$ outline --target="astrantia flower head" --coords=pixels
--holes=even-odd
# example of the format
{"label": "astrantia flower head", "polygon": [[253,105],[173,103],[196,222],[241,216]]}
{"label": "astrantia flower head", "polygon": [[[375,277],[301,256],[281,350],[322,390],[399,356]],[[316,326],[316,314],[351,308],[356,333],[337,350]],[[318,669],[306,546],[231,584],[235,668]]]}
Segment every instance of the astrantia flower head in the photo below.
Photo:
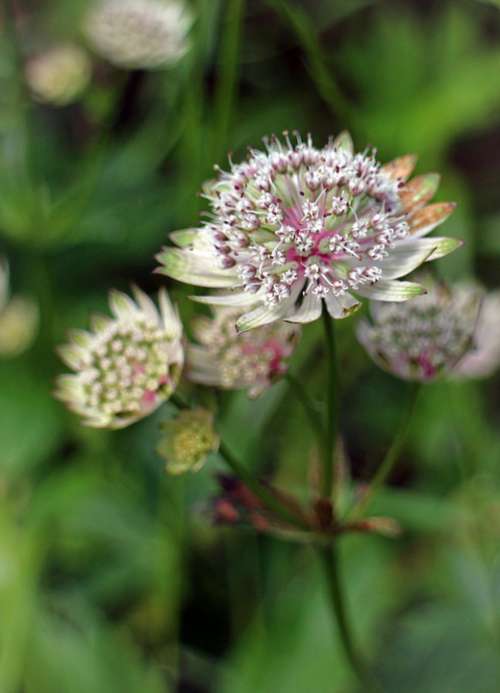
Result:
{"label": "astrantia flower head", "polygon": [[75,101],[85,89],[90,79],[91,73],[91,64],[86,52],[76,45],[68,44],[63,44],[54,47],[30,59],[26,68],[26,78],[29,86],[36,98],[42,102],[56,106],[65,106]]}
{"label": "astrantia flower head", "polygon": [[193,332],[200,345],[189,345],[187,351],[187,377],[194,382],[229,389],[246,389],[250,397],[256,397],[287,371],[287,360],[292,353],[299,336],[299,327],[282,322],[261,327],[251,332],[239,334],[235,325],[241,313],[239,309],[219,307],[214,310],[214,318],[198,317],[193,326]]}
{"label": "astrantia flower head", "polygon": [[162,266],[159,271],[178,280],[200,286],[233,288],[233,294],[225,298],[197,297],[198,301],[251,308],[238,320],[238,329],[242,331],[281,319],[307,323],[319,317],[323,300],[332,318],[345,318],[359,307],[359,297],[390,301],[403,301],[424,291],[418,284],[397,281],[424,262],[442,257],[457,247],[460,242],[447,238],[423,238],[448,217],[454,206],[451,202],[425,206],[437,189],[439,176],[435,174],[420,176],[406,183],[415,163],[414,157],[405,156],[383,167],[377,162],[374,152],[354,153],[350,136],[343,134],[320,149],[314,146],[310,137],[304,142],[298,136],[295,144],[287,136],[284,144],[276,138],[266,141],[267,152],[250,150],[247,160],[240,164],[232,164],[229,172],[218,171],[217,178],[205,189],[211,208],[210,220],[201,228],[172,233],[172,240],[179,247],[165,249],[158,258]]}
{"label": "astrantia flower head", "polygon": [[404,379],[425,382],[453,373],[461,359],[473,348],[473,337],[481,301],[481,291],[476,287],[461,285],[450,289],[428,280],[429,292],[406,303],[371,303],[371,321],[363,320],[358,324],[358,338],[375,362],[384,369]]}
{"label": "astrantia flower head", "polygon": [[213,415],[210,411],[200,408],[182,411],[174,418],[169,420],[162,425],[163,434],[156,451],[166,460],[166,471],[172,474],[181,474],[189,471],[194,472],[199,471],[203,466],[209,453],[216,451],[219,445],[219,437],[214,429],[213,420]]}
{"label": "astrantia flower head", "polygon": [[39,322],[39,310],[37,304],[29,298],[16,295],[10,298],[9,289],[9,265],[5,259],[0,258],[0,356],[9,358],[18,355],[27,349],[33,341]]}
{"label": "astrantia flower head", "polygon": [[85,32],[89,42],[97,53],[114,64],[121,67],[150,69],[175,63],[183,56],[189,47],[188,32],[192,23],[192,16],[183,0],[96,0],[85,22]]}
{"label": "astrantia flower head", "polygon": [[455,373],[458,377],[482,378],[490,375],[500,367],[500,290],[485,294],[481,302],[481,306],[473,337],[473,347],[458,364]]}
{"label": "astrantia flower head", "polygon": [[61,375],[58,380],[56,395],[68,405],[70,409],[83,417],[86,425],[105,428],[122,428],[148,415],[169,397],[177,385],[183,365],[182,327],[176,311],[172,306],[165,291],[161,291],[159,297],[159,311],[153,302],[140,290],[134,288],[135,302],[125,294],[114,291],[110,293],[110,307],[115,317],[111,318],[98,316],[93,319],[92,332],[74,331],[69,344],[60,348],[61,357],[74,370],[75,374]]}

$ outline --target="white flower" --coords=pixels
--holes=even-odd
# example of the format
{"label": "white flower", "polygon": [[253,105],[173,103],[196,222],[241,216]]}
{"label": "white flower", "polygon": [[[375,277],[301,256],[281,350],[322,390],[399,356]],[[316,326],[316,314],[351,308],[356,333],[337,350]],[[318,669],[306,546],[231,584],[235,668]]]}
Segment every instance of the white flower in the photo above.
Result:
{"label": "white flower", "polygon": [[65,106],[75,101],[88,85],[91,74],[91,64],[86,52],[76,45],[68,44],[60,44],[30,59],[26,67],[26,80],[35,97],[42,102],[58,106]]}
{"label": "white flower", "polygon": [[486,294],[482,300],[478,319],[475,327],[473,339],[473,347],[458,364],[455,370],[455,375],[473,378],[480,378],[490,376],[500,365],[500,291],[498,290]]}
{"label": "white flower", "polygon": [[256,397],[287,371],[287,360],[291,355],[300,333],[300,328],[283,322],[259,328],[251,332],[239,334],[236,329],[235,324],[242,312],[237,309],[221,307],[214,309],[214,318],[199,317],[193,325],[193,333],[199,344],[190,344],[187,349],[187,358],[186,375],[193,382],[229,389],[246,389],[250,397]]}
{"label": "white flower", "polygon": [[84,28],[88,41],[97,53],[114,64],[121,67],[150,69],[175,63],[185,54],[189,47],[188,32],[192,23],[192,16],[183,0],[96,0],[87,16]]}
{"label": "white flower", "polygon": [[0,258],[0,357],[11,357],[19,355],[31,345],[38,327],[39,319],[39,312],[37,304],[32,300],[23,296],[17,296],[9,297],[9,269],[7,260]]}
{"label": "white flower", "polygon": [[461,244],[450,238],[424,238],[430,231],[448,217],[455,206],[449,202],[425,206],[435,193],[439,182],[438,174],[421,175],[406,183],[415,163],[415,158],[407,155],[381,168],[373,153],[354,154],[349,135],[344,133],[321,149],[314,147],[311,138],[292,144],[287,136],[285,144],[274,138],[266,143],[267,152],[251,150],[246,162],[232,165],[229,173],[218,171],[217,179],[204,187],[211,207],[211,219],[201,228],[175,232],[171,237],[177,248],[165,248],[158,257],[161,272],[175,279],[200,286],[233,289],[233,293],[224,299],[212,296],[196,297],[199,302],[223,304],[250,309],[238,320],[238,330],[243,331],[282,319],[295,322],[309,322],[320,317],[323,300],[332,318],[345,318],[360,306],[357,296],[386,301],[404,301],[423,292],[422,287],[415,283],[396,281],[425,262],[443,257]]}
{"label": "white flower", "polygon": [[159,293],[160,312],[143,291],[134,288],[136,303],[125,294],[115,291],[110,293],[110,307],[115,317],[111,318],[98,316],[93,319],[92,332],[73,331],[69,344],[61,347],[59,351],[62,358],[76,373],[58,377],[56,396],[65,402],[71,410],[82,416],[86,425],[104,428],[122,428],[148,415],[170,397],[178,382],[183,365],[182,327],[177,312],[172,306],[165,291]]}
{"label": "white flower", "polygon": [[358,326],[358,338],[372,358],[380,367],[403,379],[427,382],[440,376],[454,374],[463,358],[473,350],[473,341],[481,300],[481,289],[470,285],[459,285],[449,289],[428,279],[424,281],[429,290],[427,294],[416,298],[406,303],[371,303],[371,321],[361,320]]}

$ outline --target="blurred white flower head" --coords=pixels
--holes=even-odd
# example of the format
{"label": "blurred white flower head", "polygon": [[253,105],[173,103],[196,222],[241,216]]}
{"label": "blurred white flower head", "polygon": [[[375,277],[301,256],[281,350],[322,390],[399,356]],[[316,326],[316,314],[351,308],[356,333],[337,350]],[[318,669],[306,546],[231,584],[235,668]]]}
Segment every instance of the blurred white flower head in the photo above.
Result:
{"label": "blurred white flower head", "polygon": [[88,85],[91,75],[91,62],[85,51],[76,45],[68,44],[60,44],[28,60],[26,68],[26,80],[35,97],[41,102],[56,106],[65,106],[77,100]]}
{"label": "blurred white flower head", "polygon": [[199,317],[193,322],[193,332],[198,344],[190,344],[187,349],[187,358],[186,375],[193,382],[220,387],[226,389],[246,389],[250,397],[256,397],[287,371],[287,360],[292,354],[300,333],[300,327],[282,322],[261,327],[251,332],[238,333],[235,324],[241,314],[241,310],[225,307],[214,308],[213,318]]}
{"label": "blurred white flower head", "polygon": [[150,69],[174,64],[186,53],[189,47],[188,35],[193,19],[188,7],[182,0],[97,0],[92,6],[85,20],[84,29],[87,39],[97,54],[120,67]]}
{"label": "blurred white flower head", "polygon": [[[233,289],[225,304],[248,310],[238,320],[238,329],[243,331],[282,319],[295,322],[309,322],[320,317],[323,301],[332,318],[345,318],[360,306],[357,296],[386,301],[404,301],[423,292],[419,284],[397,281],[424,263],[442,257],[461,245],[456,239],[424,236],[448,217],[455,206],[450,203],[426,204],[433,196],[440,182],[437,173],[419,176],[406,183],[415,165],[415,157],[405,156],[381,167],[373,152],[354,153],[351,139],[346,132],[322,148],[315,148],[310,137],[303,141],[298,134],[295,144],[286,134],[284,143],[274,137],[266,141],[266,151],[251,150],[244,163],[232,164],[229,172],[217,171],[217,178],[206,186],[205,193],[211,208],[210,219],[200,228],[172,233],[172,240],[178,247],[164,249],[158,257],[161,272],[175,279],[200,286]],[[194,299],[202,302],[223,304],[220,297],[205,296]]]}
{"label": "blurred white flower head", "polygon": [[209,454],[217,450],[219,446],[219,437],[215,431],[213,414],[209,411],[201,408],[180,411],[175,417],[162,424],[163,435],[157,447],[157,453],[165,459],[167,472],[175,475],[190,472],[197,472],[203,467]]}
{"label": "blurred white flower head", "polygon": [[110,295],[110,306],[113,314],[112,318],[97,316],[92,320],[92,332],[73,330],[69,343],[58,350],[65,363],[76,373],[59,376],[57,383],[56,396],[66,403],[71,410],[82,416],[86,425],[104,428],[122,428],[150,414],[170,396],[176,387],[183,367],[184,353],[182,342],[182,326],[176,310],[172,306],[165,291],[159,293],[159,310],[147,295],[135,287],[135,302],[122,292],[112,291]]}
{"label": "blurred white flower head", "polygon": [[21,296],[9,297],[9,268],[6,259],[0,259],[0,357],[13,357],[25,351],[31,344],[37,331],[39,320],[39,312],[37,304],[31,299]]}
{"label": "blurred white flower head", "polygon": [[500,291],[496,290],[490,293],[486,293],[482,300],[479,315],[474,333],[473,347],[458,364],[455,370],[456,375],[471,378],[482,378],[490,375],[500,367]]}
{"label": "blurred white flower head", "polygon": [[431,381],[441,376],[454,374],[463,358],[473,350],[475,333],[480,307],[482,290],[472,285],[460,285],[449,288],[428,279],[423,281],[428,288],[428,293],[404,304],[390,303],[371,303],[371,320],[361,320],[358,326],[358,338],[372,358],[380,367],[403,379],[425,382]]}

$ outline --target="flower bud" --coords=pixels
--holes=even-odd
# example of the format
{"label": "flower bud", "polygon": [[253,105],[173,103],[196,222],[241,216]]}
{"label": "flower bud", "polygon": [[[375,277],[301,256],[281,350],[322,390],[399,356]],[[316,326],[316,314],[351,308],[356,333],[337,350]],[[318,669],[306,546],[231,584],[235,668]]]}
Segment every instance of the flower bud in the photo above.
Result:
{"label": "flower bud", "polygon": [[165,422],[162,426],[163,434],[157,447],[158,454],[166,460],[166,471],[173,475],[199,471],[203,466],[209,453],[217,451],[219,444],[219,437],[213,427],[213,414],[209,411],[202,408],[181,411],[176,417]]}

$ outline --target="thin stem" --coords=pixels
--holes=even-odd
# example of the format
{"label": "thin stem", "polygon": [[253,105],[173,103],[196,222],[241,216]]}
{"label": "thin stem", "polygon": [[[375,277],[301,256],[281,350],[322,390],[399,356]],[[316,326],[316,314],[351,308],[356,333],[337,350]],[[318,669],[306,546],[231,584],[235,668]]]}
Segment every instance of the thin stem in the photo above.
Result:
{"label": "thin stem", "polygon": [[[233,472],[255,495],[261,502],[266,509],[272,512],[279,517],[283,521],[301,530],[307,530],[310,528],[299,517],[287,509],[270,490],[251,474],[241,462],[237,458],[222,440],[219,446],[219,454]],[[173,393],[170,398],[170,402],[175,405],[178,409],[186,409],[190,406],[188,402],[177,393]]]}
{"label": "thin stem", "polygon": [[225,148],[228,134],[231,124],[237,84],[239,61],[239,53],[242,23],[245,5],[245,0],[230,0],[227,5],[225,26],[223,28],[220,69],[215,101],[214,161],[219,161]]}
{"label": "thin stem", "polygon": [[346,604],[339,573],[338,553],[338,546],[334,544],[333,547],[317,547],[318,556],[324,573],[329,601],[330,607],[335,621],[336,621],[340,638],[345,655],[353,671],[359,679],[361,683],[366,684],[366,674],[362,663],[358,656],[354,645],[348,617]]}
{"label": "thin stem", "polygon": [[401,419],[398,430],[391,445],[388,450],[385,457],[376,472],[367,491],[355,508],[353,516],[356,518],[362,516],[367,509],[373,497],[388,477],[398,460],[405,444],[418,397],[421,388],[420,383],[412,383],[411,389],[409,395],[406,410]]}
{"label": "thin stem", "polygon": [[221,441],[219,448],[220,455],[238,478],[240,478],[245,484],[257,497],[267,509],[273,512],[285,522],[294,526],[299,529],[308,529],[305,523],[287,509],[283,505],[268,488],[258,481],[234,455],[229,449],[225,443]]}
{"label": "thin stem", "polygon": [[329,108],[333,115],[344,121],[348,122],[351,118],[353,108],[335,80],[335,71],[331,69],[326,59],[315,25],[310,16],[306,11],[281,0],[267,0],[288,22],[300,42],[309,64],[309,72],[320,96]]}
{"label": "thin stem", "polygon": [[332,492],[333,472],[333,460],[338,428],[338,384],[337,361],[336,347],[333,321],[325,309],[322,316],[324,328],[327,353],[327,404],[326,411],[325,432],[323,450],[323,462],[322,493],[324,497],[330,497]]}
{"label": "thin stem", "polygon": [[311,428],[316,435],[321,446],[324,439],[324,430],[320,418],[320,414],[303,386],[297,378],[287,371],[285,378],[294,394],[301,405],[309,421]]}

